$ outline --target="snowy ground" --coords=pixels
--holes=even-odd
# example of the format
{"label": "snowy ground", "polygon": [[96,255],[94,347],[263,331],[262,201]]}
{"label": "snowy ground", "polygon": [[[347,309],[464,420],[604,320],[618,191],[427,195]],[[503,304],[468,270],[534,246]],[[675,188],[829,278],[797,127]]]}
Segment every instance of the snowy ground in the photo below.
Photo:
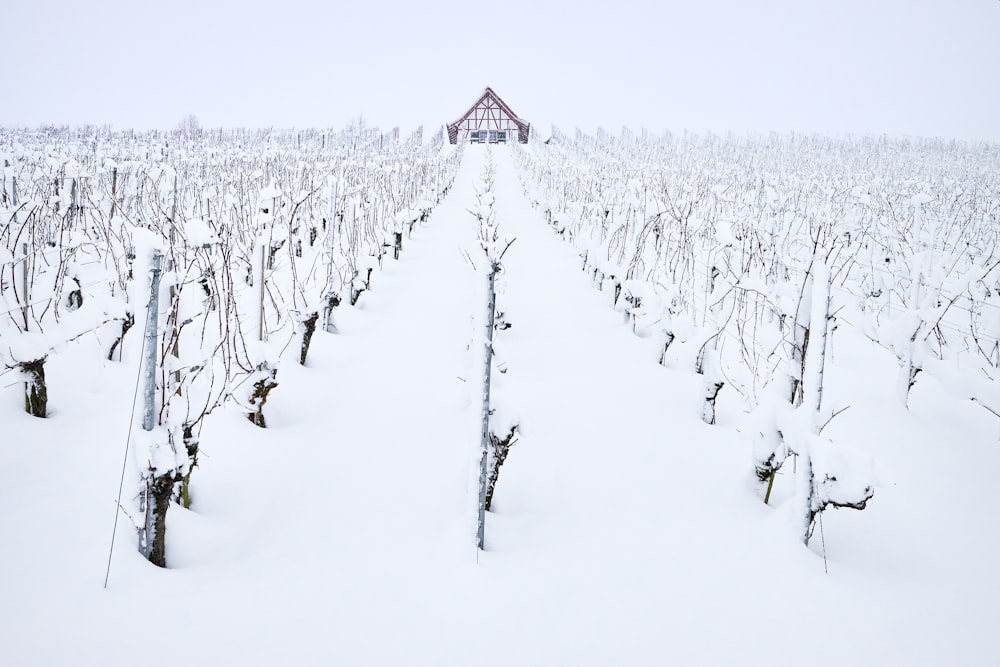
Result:
{"label": "snowy ground", "polygon": [[803,548],[786,504],[792,471],[779,478],[772,507],[759,501],[738,405],[720,395],[719,425],[709,428],[698,419],[699,380],[658,366],[647,341],[635,337],[580,270],[576,254],[552,234],[523,198],[506,150],[493,150],[497,164],[497,220],[513,242],[498,303],[514,327],[503,333],[500,353],[509,370],[499,394],[521,417],[522,435],[503,469],[486,529],[487,551],[476,556],[469,479],[477,464],[477,404],[470,388],[468,344],[481,304],[481,282],[462,253],[475,257],[472,181],[479,175],[486,148],[471,146],[450,196],[378,277],[357,308],[340,313],[340,335],[316,335],[308,368],[285,364],[268,408],[269,430],[259,430],[234,411],[213,415],[202,437],[203,459],[195,473],[193,510],[170,509],[167,570],[157,570],[139,557],[127,518],[120,524],[108,590],[102,589],[136,368],[103,361],[85,340],[49,362],[51,419],[35,420],[19,412],[20,386],[0,390],[0,665],[126,664],[665,665],[997,665],[1000,661],[995,629],[1000,618],[1000,495],[994,492],[1000,461],[1000,423],[979,407],[950,398],[931,378],[920,377],[907,412],[893,399],[896,368],[891,356],[842,327],[836,334],[827,400],[849,406],[827,433],[872,452],[881,483],[868,510],[828,512],[823,526],[830,574],[825,574],[820,539]]}

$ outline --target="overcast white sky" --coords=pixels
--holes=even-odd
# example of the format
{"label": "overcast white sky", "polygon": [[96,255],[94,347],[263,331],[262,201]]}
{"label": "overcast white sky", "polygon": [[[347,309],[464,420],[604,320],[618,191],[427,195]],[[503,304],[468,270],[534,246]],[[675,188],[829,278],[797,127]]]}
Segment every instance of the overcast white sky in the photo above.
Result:
{"label": "overcast white sky", "polygon": [[1000,141],[1000,0],[669,0],[450,2],[439,0],[285,0],[281,2],[190,0],[11,0],[0,11],[3,64],[0,80],[0,124],[109,123],[117,127],[174,127],[185,114],[197,115],[204,126],[341,126],[360,115],[381,128],[437,126],[460,116],[488,84],[522,117],[537,125],[618,131],[623,125],[660,131],[804,131],[906,134]]}

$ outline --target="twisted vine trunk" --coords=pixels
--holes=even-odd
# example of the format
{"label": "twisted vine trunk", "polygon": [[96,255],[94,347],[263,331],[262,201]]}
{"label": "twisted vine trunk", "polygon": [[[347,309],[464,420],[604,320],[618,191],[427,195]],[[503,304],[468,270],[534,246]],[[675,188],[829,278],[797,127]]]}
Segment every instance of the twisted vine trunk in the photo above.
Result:
{"label": "twisted vine trunk", "polygon": [[266,421],[263,412],[263,408],[269,395],[270,391],[277,387],[276,376],[277,369],[273,369],[263,365],[259,369],[265,375],[254,384],[254,391],[250,398],[250,403],[254,410],[248,414],[248,419],[257,426],[262,428],[266,428]]}
{"label": "twisted vine trunk", "polygon": [[300,355],[300,364],[305,365],[306,360],[311,340],[316,328],[319,317],[318,311],[311,313],[307,318],[302,321],[303,328]]}
{"label": "twisted vine trunk", "polygon": [[134,325],[135,321],[134,313],[129,312],[121,324],[121,332],[119,336],[111,346],[108,353],[107,360],[112,362],[115,352],[119,351],[119,361],[121,361],[121,346],[125,336]]}
{"label": "twisted vine trunk", "polygon": [[198,437],[193,434],[193,425],[189,424],[185,424],[183,428],[183,442],[187,453],[189,464],[187,473],[181,478],[180,503],[184,508],[189,509],[191,504],[190,493],[190,482],[193,469],[198,465],[198,451],[200,442]]}
{"label": "twisted vine trunk", "polygon": [[498,480],[500,469],[507,457],[511,446],[516,442],[516,435],[517,427],[515,424],[507,434],[501,437],[491,432],[489,437],[492,450],[492,465],[488,477],[485,498],[485,510],[490,512],[496,484]]}

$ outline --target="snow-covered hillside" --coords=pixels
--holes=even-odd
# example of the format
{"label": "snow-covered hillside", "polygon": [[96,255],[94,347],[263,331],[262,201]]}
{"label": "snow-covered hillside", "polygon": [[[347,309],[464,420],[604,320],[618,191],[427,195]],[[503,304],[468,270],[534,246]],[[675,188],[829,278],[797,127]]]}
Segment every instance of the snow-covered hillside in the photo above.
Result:
{"label": "snow-covered hillside", "polygon": [[[635,303],[616,308],[575,245],[553,229],[551,204],[524,192],[532,166],[560,158],[509,147],[466,146],[460,155],[443,145],[436,153],[401,153],[373,170],[386,182],[384,207],[358,193],[356,204],[389,219],[384,229],[358,227],[362,257],[402,233],[400,256],[351,260],[372,272],[355,298],[356,271],[336,281],[344,297],[330,331],[316,330],[305,365],[298,365],[296,327],[281,329],[279,385],[266,402],[267,429],[248,421],[245,402],[225,401],[203,420],[188,509],[174,504],[167,515],[166,569],[153,566],[136,550],[140,428],[130,429],[140,367],[142,314],[118,361],[107,361],[107,341],[88,334],[63,342],[47,360],[48,418],[25,415],[23,386],[11,372],[0,379],[0,664],[7,665],[473,665],[996,665],[1000,655],[993,632],[1000,618],[1000,536],[994,478],[1000,467],[1000,420],[947,382],[956,375],[926,371],[909,391],[908,406],[899,401],[899,357],[858,326],[837,326],[826,349],[822,405],[843,409],[823,430],[824,446],[849,448],[876,485],[864,511],[826,511],[808,547],[801,538],[803,469],[793,455],[776,473],[768,505],[754,470],[755,415],[726,387],[718,395],[713,425],[704,420],[706,375],[661,360],[664,343]],[[497,282],[497,309],[510,327],[497,332],[493,417],[519,425],[485,523],[485,551],[475,547],[480,435],[480,354],[485,298],[484,263],[475,215],[482,205],[484,166],[495,166],[493,212],[500,236],[510,241]],[[106,590],[103,585],[125,454],[125,490]],[[322,183],[335,211],[349,178]],[[437,182],[450,163],[461,156],[450,191]],[[303,184],[329,166],[317,163],[293,174]],[[1000,399],[992,379],[976,395],[986,401]],[[405,188],[407,214],[393,218]]]}

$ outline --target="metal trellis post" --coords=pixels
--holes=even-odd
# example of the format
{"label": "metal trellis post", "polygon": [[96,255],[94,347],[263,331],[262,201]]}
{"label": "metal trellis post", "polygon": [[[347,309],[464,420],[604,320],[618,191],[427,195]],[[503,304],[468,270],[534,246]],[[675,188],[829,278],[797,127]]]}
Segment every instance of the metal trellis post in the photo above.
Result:
{"label": "metal trellis post", "polygon": [[159,289],[161,270],[161,251],[155,250],[152,258],[150,300],[147,314],[146,337],[144,352],[144,378],[145,382],[144,395],[143,430],[151,431],[154,425],[156,372],[157,339],[158,335]]}
{"label": "metal trellis post", "polygon": [[477,545],[480,550],[484,549],[485,516],[486,502],[486,492],[488,473],[488,452],[490,437],[489,425],[491,376],[493,349],[493,339],[495,308],[495,277],[498,267],[496,263],[491,263],[488,278],[488,303],[486,337],[484,346],[485,358],[482,416],[481,457],[480,467]]}

